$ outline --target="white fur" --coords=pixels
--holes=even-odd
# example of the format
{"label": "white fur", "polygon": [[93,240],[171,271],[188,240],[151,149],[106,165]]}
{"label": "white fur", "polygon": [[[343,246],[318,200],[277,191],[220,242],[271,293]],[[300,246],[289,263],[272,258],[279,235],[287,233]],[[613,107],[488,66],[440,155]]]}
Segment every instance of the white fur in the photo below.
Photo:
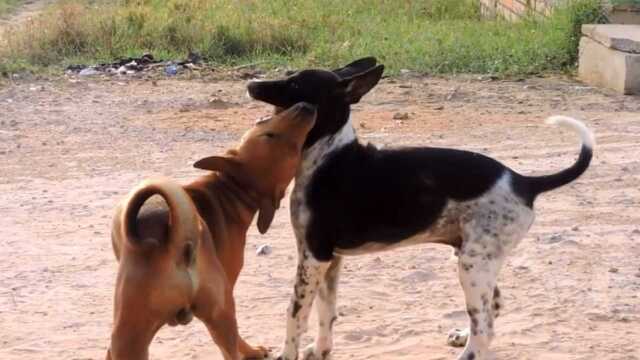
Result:
{"label": "white fur", "polygon": [[558,115],[549,117],[545,121],[546,123],[563,127],[571,130],[579,134],[584,145],[592,149],[595,147],[595,138],[593,133],[583,122],[573,118],[567,116]]}
{"label": "white fur", "polygon": [[297,171],[294,187],[291,196],[291,216],[294,230],[298,239],[303,239],[306,228],[310,218],[310,212],[306,203],[305,192],[309,182],[317,169],[325,160],[327,156],[356,139],[356,135],[350,117],[343,127],[335,135],[330,135],[320,139],[308,149],[303,152],[302,162]]}
{"label": "white fur", "polygon": [[323,276],[330,264],[319,262],[312,257],[311,253],[304,249],[299,249],[299,257],[307,259],[304,261],[299,261],[296,277],[296,282],[293,294],[287,312],[287,317],[286,336],[282,352],[278,359],[287,360],[298,360],[298,350],[301,336],[307,331],[308,320],[312,304]]}
{"label": "white fur", "polygon": [[[463,289],[471,327],[467,330],[450,332],[450,343],[458,345],[467,344],[458,360],[486,360],[493,335],[494,322],[502,303],[496,283],[500,269],[507,255],[515,248],[525,235],[534,221],[535,213],[513,190],[511,172],[505,171],[491,188],[478,197],[467,201],[449,201],[435,224],[423,233],[391,245],[370,243],[353,250],[336,249],[337,254],[354,255],[456,237],[461,239],[458,262],[460,282]],[[349,120],[336,134],[321,139],[304,153],[302,163],[298,170],[292,197],[291,215],[300,255],[296,288],[288,313],[287,338],[281,359],[290,360],[296,359],[300,337],[306,328],[310,308],[316,291],[324,286],[327,265],[316,261],[306,247],[305,236],[311,213],[307,207],[305,194],[314,173],[330,154],[357,138]],[[564,116],[553,116],[546,122],[571,129],[579,134],[585,146],[592,148],[596,145],[593,133],[580,121]],[[309,359],[316,359],[330,353],[332,340],[332,328],[322,326],[315,344],[307,348],[304,355]],[[319,309],[321,321],[327,322],[336,300],[331,299]],[[299,305],[297,316],[293,316],[294,303]]]}
{"label": "white fur", "polygon": [[[476,198],[466,201],[449,201],[436,223],[423,233],[394,244],[370,243],[353,250],[336,249],[336,253],[342,255],[356,255],[373,251],[387,250],[409,245],[439,241],[455,236],[462,236],[462,243],[459,253],[459,274],[473,330],[457,330],[450,333],[449,344],[467,345],[459,358],[465,360],[471,357],[480,360],[486,358],[493,335],[493,323],[501,306],[501,299],[494,296],[498,274],[505,258],[519,243],[533,223],[535,213],[513,192],[511,172],[505,172],[488,191]],[[299,249],[308,254],[299,265],[298,271],[306,274],[305,279],[298,276],[297,287],[292,301],[303,305],[299,315],[296,319],[289,313],[285,346],[282,359],[295,359],[299,338],[305,330],[310,304],[305,301],[320,287],[324,286],[323,265],[314,260],[306,247],[304,237],[310,214],[305,205],[303,186],[296,191],[298,209],[292,205],[292,215]],[[319,359],[319,354],[330,353],[332,340],[332,328],[321,328],[315,343],[305,350],[306,359]],[[319,156],[315,152],[306,159],[311,161],[301,171],[303,181],[317,169]],[[328,313],[327,308],[319,314],[327,323]],[[328,141],[322,146],[333,149]],[[308,184],[305,182],[297,182],[296,187]],[[327,304],[335,306],[334,300]]]}
{"label": "white fur", "polygon": [[463,242],[459,251],[459,279],[465,295],[466,305],[472,329],[454,330],[450,332],[448,341],[450,345],[459,346],[466,343],[466,347],[458,359],[465,360],[471,357],[478,360],[486,359],[494,333],[493,324],[499,312],[495,306],[502,307],[502,301],[494,296],[498,274],[503,263],[510,252],[515,248],[525,235],[534,221],[534,211],[530,208],[513,192],[510,173],[506,172],[489,191],[475,199],[461,203],[460,224]]}
{"label": "white fur", "polygon": [[352,123],[350,116],[347,121],[339,131],[335,134],[326,136],[320,139],[308,149],[304,151],[302,161],[297,175],[296,176],[296,181],[299,181],[301,177],[310,177],[318,166],[320,166],[326,157],[330,154],[356,139],[356,135]]}
{"label": "white fur", "polygon": [[[311,213],[308,208],[305,193],[310,180],[317,169],[330,154],[356,139],[350,117],[345,124],[337,133],[322,138],[304,152],[302,162],[297,171],[294,188],[291,195],[291,204],[290,208],[293,227],[297,242],[299,256],[299,263],[296,278],[296,286],[287,313],[287,334],[282,354],[277,359],[293,360],[298,358],[298,348],[301,335],[306,331],[309,313],[314,298],[322,280],[321,278],[328,268],[329,263],[321,263],[314,259],[311,253],[306,247],[305,236]],[[319,349],[330,346],[331,338],[330,330],[325,330],[322,337],[316,344]],[[317,349],[315,347],[307,349],[306,357],[310,359]],[[297,316],[293,316],[293,308],[296,303],[302,306]]]}

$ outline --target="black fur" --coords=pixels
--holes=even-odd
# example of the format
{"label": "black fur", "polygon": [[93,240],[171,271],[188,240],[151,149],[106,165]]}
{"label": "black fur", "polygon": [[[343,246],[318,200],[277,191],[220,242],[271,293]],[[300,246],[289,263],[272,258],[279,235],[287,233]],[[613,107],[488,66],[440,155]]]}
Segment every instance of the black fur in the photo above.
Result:
{"label": "black fur", "polygon": [[[538,194],[569,183],[582,174],[588,166],[592,156],[592,149],[583,146],[579,159],[573,166],[554,175],[531,177],[519,175],[495,160],[480,154],[452,149],[430,148],[408,148],[392,150],[379,150],[372,146],[361,145],[357,140],[334,152],[318,167],[304,193],[312,216],[306,234],[306,240],[315,258],[324,261],[331,260],[336,248],[344,250],[355,249],[366,243],[393,244],[426,230],[436,221],[449,200],[465,201],[478,197],[491,188],[504,173],[511,173],[513,191],[530,207]],[[305,143],[305,150],[321,139],[336,134],[348,121],[351,104],[358,102],[363,95],[376,85],[382,75],[383,65],[376,66],[375,58],[363,58],[335,71],[315,70],[303,70],[282,80],[251,82],[248,87],[251,97],[285,109],[302,100],[318,106],[317,120]]]}
{"label": "black fur", "polygon": [[408,148],[379,150],[372,146],[366,146],[354,141],[334,153],[317,169],[307,189],[307,205],[312,214],[306,236],[309,247],[318,260],[331,260],[335,249],[354,249],[368,242],[392,244],[424,231],[436,221],[449,199],[461,201],[477,197],[489,189],[507,168],[489,157],[460,150],[436,148]]}
{"label": "black fur", "polygon": [[[282,109],[287,108],[301,101],[317,105],[317,114],[316,123],[306,139],[305,148],[309,147],[323,137],[336,133],[348,120],[350,113],[350,105],[357,102],[360,98],[346,99],[345,93],[352,82],[353,77],[367,71],[376,71],[381,75],[384,69],[383,65],[375,66],[376,62],[375,58],[363,58],[335,71],[317,70],[304,70],[294,74],[282,80],[250,82],[248,86],[248,92],[254,99],[266,102]],[[375,86],[380,77],[378,77],[371,87]]]}
{"label": "black fur", "polygon": [[377,63],[377,59],[374,57],[366,57],[357,60],[343,67],[336,69],[332,70],[332,72],[342,78],[346,78],[351,77],[358,74],[375,67]]}
{"label": "black fur", "polygon": [[533,203],[536,197],[541,193],[552,190],[567,184],[573,181],[583,174],[589,166],[593,153],[593,149],[584,145],[583,144],[578,159],[572,166],[557,173],[549,175],[533,177],[515,174],[513,184],[514,190],[519,196],[523,198],[529,207],[533,207]]}

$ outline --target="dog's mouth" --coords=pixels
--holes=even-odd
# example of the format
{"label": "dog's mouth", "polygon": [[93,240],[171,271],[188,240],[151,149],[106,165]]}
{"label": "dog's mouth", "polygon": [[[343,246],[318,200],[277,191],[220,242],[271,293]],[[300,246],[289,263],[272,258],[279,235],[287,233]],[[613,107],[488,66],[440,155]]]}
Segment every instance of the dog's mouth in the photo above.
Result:
{"label": "dog's mouth", "polygon": [[260,88],[262,81],[250,81],[247,86],[247,95],[251,98],[257,100],[261,100],[260,97]]}
{"label": "dog's mouth", "polygon": [[190,310],[192,309],[184,308],[179,310],[173,318],[168,321],[168,325],[170,326],[185,325],[189,324],[193,319],[194,316],[192,311]]}
{"label": "dog's mouth", "polygon": [[271,105],[288,108],[291,104],[287,104],[286,98],[283,87],[283,83],[280,81],[250,81],[247,87],[247,92],[250,98],[256,100],[265,102]]}

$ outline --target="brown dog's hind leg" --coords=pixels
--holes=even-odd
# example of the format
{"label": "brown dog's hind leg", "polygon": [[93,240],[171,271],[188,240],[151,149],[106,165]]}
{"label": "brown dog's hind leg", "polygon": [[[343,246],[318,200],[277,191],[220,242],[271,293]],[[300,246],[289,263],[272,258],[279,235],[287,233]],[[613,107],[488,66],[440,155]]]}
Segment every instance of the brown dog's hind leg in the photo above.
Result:
{"label": "brown dog's hind leg", "polygon": [[[237,322],[234,310],[234,301],[232,293],[228,284],[225,284],[224,289],[217,288],[205,287],[205,291],[200,294],[200,300],[194,304],[194,315],[200,319],[206,326],[212,338],[220,349],[225,360],[241,360],[242,357],[239,351],[239,338]],[[220,299],[215,293],[224,291],[224,298]],[[213,266],[214,270],[222,271],[219,267]]]}
{"label": "brown dog's hind leg", "polygon": [[[244,262],[244,240],[241,245],[237,243],[226,245],[236,247],[227,252],[229,255],[219,259],[226,274],[229,282],[229,287],[226,291],[233,293],[233,289],[240,273]],[[245,342],[239,334],[238,337],[238,345],[239,351],[245,359],[261,359],[268,358],[269,352],[267,349],[261,346],[254,347]],[[232,314],[236,314],[235,303],[232,298],[231,302],[226,301],[227,310],[226,311]]]}
{"label": "brown dog's hind leg", "polygon": [[239,340],[239,352],[243,355],[244,359],[265,359],[269,357],[269,352],[266,348],[261,346],[253,347],[247,343],[240,337]]}
{"label": "brown dog's hind leg", "polygon": [[201,319],[205,324],[215,343],[217,344],[221,351],[225,360],[242,360],[239,351],[237,322],[233,313],[229,313],[226,311],[222,311],[209,318],[203,318]]}

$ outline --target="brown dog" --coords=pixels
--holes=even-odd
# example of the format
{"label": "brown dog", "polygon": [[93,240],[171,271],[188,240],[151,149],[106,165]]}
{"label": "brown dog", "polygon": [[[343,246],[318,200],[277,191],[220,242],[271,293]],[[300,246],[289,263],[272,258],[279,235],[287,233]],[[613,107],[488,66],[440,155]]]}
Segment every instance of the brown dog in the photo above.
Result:
{"label": "brown dog", "polygon": [[229,151],[225,157],[210,157],[199,160],[194,167],[214,171],[183,187],[168,179],[147,180],[131,192],[116,210],[112,231],[112,245],[119,264],[115,295],[114,326],[110,346],[106,358],[110,360],[139,360],[148,358],[148,348],[157,331],[165,324],[173,325],[190,323],[194,315],[205,323],[212,337],[221,350],[225,359],[260,358],[268,355],[266,349],[251,347],[240,338],[237,328],[233,295],[233,289],[243,264],[246,233],[256,212],[259,212],[257,223],[260,233],[266,232],[300,161],[302,147],[307,134],[314,124],[316,113],[314,106],[300,102],[284,112],[259,122],[244,135],[238,149]]}

